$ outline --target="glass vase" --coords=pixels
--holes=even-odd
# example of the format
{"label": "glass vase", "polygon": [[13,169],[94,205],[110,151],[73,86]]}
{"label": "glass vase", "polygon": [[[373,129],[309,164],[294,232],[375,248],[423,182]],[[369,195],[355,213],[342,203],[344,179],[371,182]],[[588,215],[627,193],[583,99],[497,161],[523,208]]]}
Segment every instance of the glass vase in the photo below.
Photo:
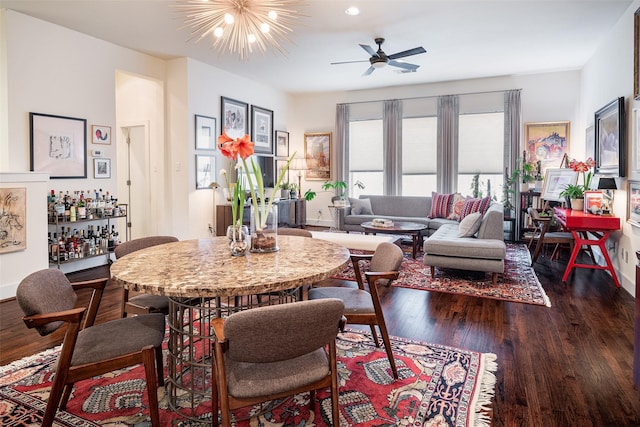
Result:
{"label": "glass vase", "polygon": [[246,253],[249,246],[248,240],[249,238],[249,231],[246,225],[240,226],[228,226],[227,231],[227,237],[229,240],[229,245],[232,256],[244,256]]}
{"label": "glass vase", "polygon": [[272,204],[270,207],[259,205],[256,212],[256,208],[252,203],[251,208],[251,218],[250,222],[251,232],[251,237],[250,252],[255,253],[264,253],[275,252],[279,250],[277,242],[278,208],[276,204]]}

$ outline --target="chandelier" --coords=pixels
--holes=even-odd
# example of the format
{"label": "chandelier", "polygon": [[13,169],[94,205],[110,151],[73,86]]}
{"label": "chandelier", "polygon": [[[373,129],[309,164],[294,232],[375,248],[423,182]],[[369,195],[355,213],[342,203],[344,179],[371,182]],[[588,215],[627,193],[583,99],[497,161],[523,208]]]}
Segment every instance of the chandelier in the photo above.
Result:
{"label": "chandelier", "polygon": [[284,40],[291,42],[286,34],[291,33],[295,20],[301,16],[293,7],[302,5],[302,0],[177,0],[176,9],[185,15],[184,28],[191,28],[191,34],[188,40],[193,40],[197,43],[207,36],[212,38],[212,48],[220,52],[237,53],[241,59],[247,59],[250,54],[255,51],[266,52],[268,47],[273,47],[283,54],[287,53],[281,45]]}

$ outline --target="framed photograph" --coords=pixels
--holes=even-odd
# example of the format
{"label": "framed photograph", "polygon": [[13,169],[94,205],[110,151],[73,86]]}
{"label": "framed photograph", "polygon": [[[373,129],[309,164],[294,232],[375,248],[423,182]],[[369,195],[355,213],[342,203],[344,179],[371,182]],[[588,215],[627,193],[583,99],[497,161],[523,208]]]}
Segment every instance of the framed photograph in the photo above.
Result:
{"label": "framed photograph", "polygon": [[640,175],[640,109],[636,108],[637,109],[633,109],[632,126],[633,126],[632,133],[632,172]]}
{"label": "framed photograph", "polygon": [[602,191],[584,191],[584,212],[589,213],[596,214],[601,213],[603,206],[603,195]]}
{"label": "framed photograph", "polygon": [[19,251],[26,249],[27,226],[26,215],[26,188],[22,187],[18,188],[0,188],[0,212],[2,212],[2,221],[0,221],[0,254]]}
{"label": "framed photograph", "polygon": [[196,154],[196,189],[207,189],[211,188],[210,184],[215,181],[216,166],[215,163],[215,155],[206,155]]}
{"label": "framed photograph", "polygon": [[[284,158],[285,159],[275,159],[276,180],[278,176],[279,177],[287,163],[288,159]],[[285,173],[282,182],[291,182],[290,179],[290,170],[288,169]]]}
{"label": "framed photograph", "polygon": [[273,154],[273,111],[252,105],[251,109],[252,127],[252,140],[254,143],[254,149],[256,153]]}
{"label": "framed photograph", "polygon": [[541,196],[543,200],[562,202],[564,201],[564,197],[559,194],[569,185],[574,185],[577,183],[578,173],[569,168],[548,168],[545,174],[543,190]]}
{"label": "framed photograph", "polygon": [[110,159],[100,158],[94,158],[94,179],[102,179],[111,178],[111,168]]}
{"label": "framed photograph", "polygon": [[640,181],[630,180],[628,182],[628,188],[627,195],[628,193],[627,212],[627,222],[636,227],[640,227]]}
{"label": "framed photograph", "polygon": [[304,133],[304,149],[307,168],[305,171],[305,180],[331,180],[331,162],[332,136],[331,132],[326,132],[322,133]]}
{"label": "framed photograph", "polygon": [[562,121],[560,122],[547,122],[525,123],[525,136],[527,157],[529,162],[533,162],[540,161],[541,167],[541,173],[544,174],[547,168],[560,168],[562,159],[569,149],[570,121]]}
{"label": "framed photograph", "polygon": [[275,131],[276,147],[276,156],[280,157],[284,156],[285,157],[289,157],[289,133],[284,131]]}
{"label": "framed photograph", "polygon": [[92,144],[100,144],[111,145],[111,127],[107,126],[92,125]]}
{"label": "framed photograph", "polygon": [[87,146],[87,124],[85,119],[67,117],[34,113],[29,113],[30,121],[30,170],[36,172],[48,172],[51,179],[74,178],[87,178],[87,164],[86,160]]}
{"label": "framed photograph", "polygon": [[625,177],[625,129],[624,97],[619,97],[602,108],[595,113],[595,144],[596,160],[595,173],[615,177]]}
{"label": "framed photograph", "polygon": [[634,79],[634,97],[636,100],[640,100],[640,8],[635,11],[634,16],[634,73],[633,71]]}
{"label": "framed photograph", "polygon": [[195,115],[195,135],[196,149],[201,150],[215,150],[217,145],[216,124],[216,118],[199,115]]}
{"label": "framed photograph", "polygon": [[230,138],[240,138],[249,133],[248,108],[248,104],[240,101],[225,97],[221,97],[221,133],[225,131]]}

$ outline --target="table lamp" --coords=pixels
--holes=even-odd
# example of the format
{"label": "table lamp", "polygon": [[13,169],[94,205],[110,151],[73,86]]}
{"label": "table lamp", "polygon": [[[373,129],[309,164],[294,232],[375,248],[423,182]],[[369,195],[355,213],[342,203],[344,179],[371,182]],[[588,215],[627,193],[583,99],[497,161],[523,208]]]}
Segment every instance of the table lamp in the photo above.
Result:
{"label": "table lamp", "polygon": [[615,179],[610,177],[600,177],[598,181],[598,186],[596,187],[600,190],[603,190],[603,203],[602,214],[611,214],[613,202],[613,190],[617,190],[617,187]]}
{"label": "table lamp", "polygon": [[307,169],[306,160],[302,158],[295,157],[290,164],[289,169],[293,171],[297,171],[298,183],[298,191],[299,197],[303,197],[304,193],[302,191],[301,182],[302,172]]}

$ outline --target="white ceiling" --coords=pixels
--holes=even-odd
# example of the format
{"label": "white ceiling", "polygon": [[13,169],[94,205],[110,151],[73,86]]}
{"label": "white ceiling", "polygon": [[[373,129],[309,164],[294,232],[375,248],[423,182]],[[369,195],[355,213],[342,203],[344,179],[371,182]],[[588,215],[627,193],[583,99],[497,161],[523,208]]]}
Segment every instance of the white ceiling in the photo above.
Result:
{"label": "white ceiling", "polygon": [[[11,9],[76,30],[113,43],[164,58],[189,57],[289,92],[307,92],[362,89],[527,73],[537,73],[581,68],[633,1],[629,0],[553,0],[505,0],[493,1],[471,0],[307,0],[299,11],[307,17],[301,19],[290,39],[296,44],[285,44],[287,56],[274,52],[258,53],[243,61],[234,56],[220,55],[203,41],[198,44],[188,41],[189,29],[180,29],[183,17],[171,7],[176,2],[164,0],[0,0],[0,7]],[[394,67],[383,68],[366,77],[360,75],[369,67],[368,62],[330,66],[330,62],[367,60],[369,56],[358,44],[368,44],[375,48],[374,37],[387,38],[382,50],[389,54],[423,45],[428,52],[406,59],[421,66],[416,73],[398,73]],[[355,17],[345,15],[345,8],[357,5],[362,13]]]}

